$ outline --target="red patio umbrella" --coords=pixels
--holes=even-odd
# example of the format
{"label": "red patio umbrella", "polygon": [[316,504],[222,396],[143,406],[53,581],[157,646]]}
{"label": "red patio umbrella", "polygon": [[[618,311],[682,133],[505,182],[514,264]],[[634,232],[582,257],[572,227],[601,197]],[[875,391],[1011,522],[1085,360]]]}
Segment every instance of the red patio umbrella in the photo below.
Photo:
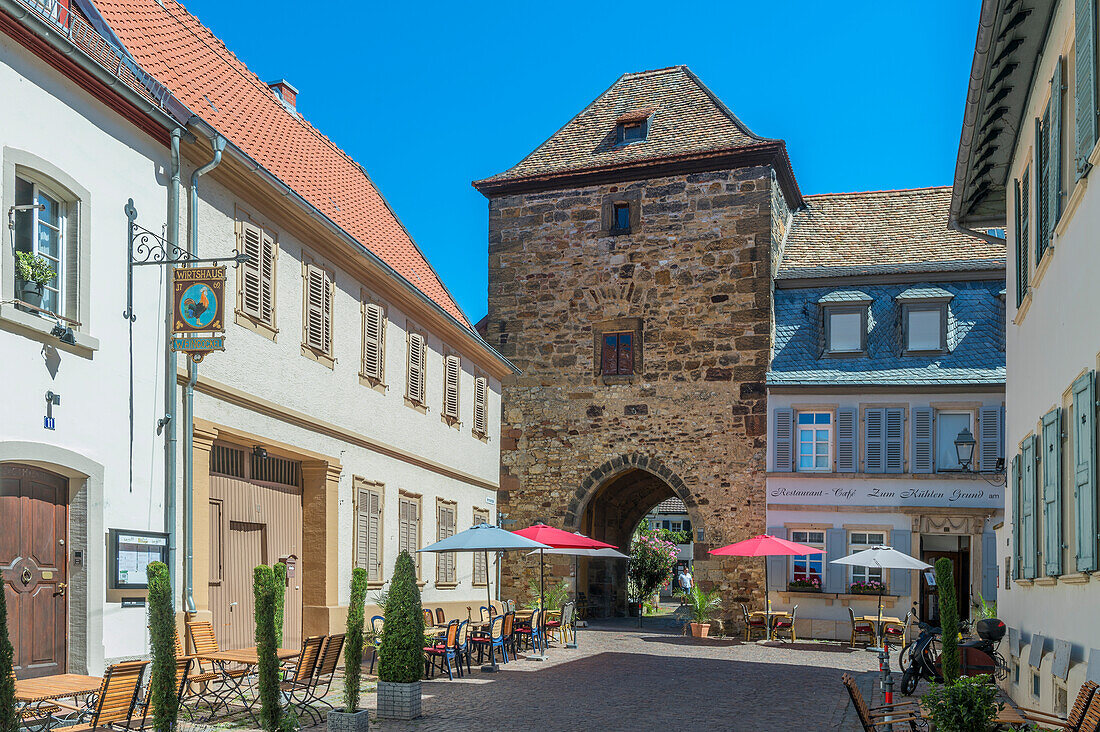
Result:
{"label": "red patio umbrella", "polygon": [[[533,540],[555,549],[583,549],[618,548],[613,545],[584,536],[580,534],[566,531],[540,523],[524,529],[512,532],[525,538]],[[543,552],[540,548],[540,601],[539,608],[542,609],[544,602],[544,577]]]}
{"label": "red patio umbrella", "polygon": [[[713,550],[708,552],[715,555],[753,557],[786,556],[797,556],[813,554],[824,554],[824,550],[793,542],[770,535],[760,535]],[[768,584],[768,568],[765,560],[766,623],[768,630],[768,638],[771,638],[770,598]]]}

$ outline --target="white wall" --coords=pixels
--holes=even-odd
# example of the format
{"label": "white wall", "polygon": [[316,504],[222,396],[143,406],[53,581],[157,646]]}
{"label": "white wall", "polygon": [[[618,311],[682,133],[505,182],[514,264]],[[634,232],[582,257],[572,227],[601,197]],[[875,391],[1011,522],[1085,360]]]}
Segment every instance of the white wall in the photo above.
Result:
{"label": "white wall", "polygon": [[[89,498],[89,527],[103,533],[110,528],[163,530],[163,447],[154,432],[156,419],[163,410],[162,373],[164,292],[161,268],[138,269],[135,279],[136,320],[134,327],[135,422],[132,491],[129,476],[128,380],[129,368],[127,321],[122,318],[126,289],[127,221],[123,206],[133,197],[142,226],[160,234],[166,215],[166,175],[168,150],[114,113],[2,33],[0,38],[0,148],[27,153],[50,163],[88,191],[88,207],[91,307],[81,331],[82,341],[99,343],[94,350],[61,346],[55,338],[19,327],[0,317],[0,443],[36,443],[63,448],[103,467],[102,480]],[[106,603],[103,575],[105,536],[93,535],[88,541],[89,671],[98,674],[103,658],[143,653],[143,633],[129,631],[108,633],[101,641],[94,628],[144,628],[144,611]],[[46,390],[61,394],[61,405],[53,408],[56,430],[43,429]],[[5,451],[3,459],[17,461],[37,451],[29,446],[21,451]],[[10,253],[11,242],[4,204],[3,245]],[[1,271],[0,278],[12,279],[12,271]],[[11,192],[0,191],[6,203]]]}
{"label": "white wall", "polygon": [[[1074,380],[1087,370],[1097,368],[1100,337],[1094,318],[1100,307],[1100,293],[1095,284],[1100,267],[1100,253],[1095,236],[1100,227],[1100,190],[1095,167],[1087,178],[1074,184],[1074,134],[1073,2],[1059,2],[1037,72],[1008,178],[1011,192],[1012,180],[1020,178],[1025,167],[1032,162],[1031,179],[1035,181],[1033,120],[1045,106],[1054,65],[1060,53],[1069,62],[1063,132],[1066,141],[1063,213],[1051,247],[1035,270],[1035,216],[1031,215],[1030,269],[1030,299],[1017,311],[1014,285],[1017,275],[1013,246],[1009,246],[1007,316],[1007,451],[1010,458],[1019,452],[1021,440],[1035,431],[1041,416],[1055,406],[1061,406]],[[1021,687],[1012,691],[1023,704],[1051,709],[1054,683],[1049,667],[1053,647],[1049,638],[1065,639],[1073,643],[1073,664],[1070,674],[1070,704],[1083,677],[1090,652],[1100,646],[1100,629],[1095,622],[1096,609],[1100,604],[1100,576],[1080,576],[1081,585],[1049,578],[1034,586],[1012,585],[1010,591],[1001,591],[997,610],[1009,626],[1020,629],[1027,640],[1035,632],[1047,636],[1040,700],[1031,697],[1025,664]],[[1011,552],[1010,542],[1013,506],[1009,505],[998,544],[1002,563]],[[1007,214],[1009,243],[1015,242],[1015,217],[1010,194]],[[1064,473],[1063,504],[1072,502],[1072,473]],[[1065,512],[1064,529],[1072,547],[1073,513]],[[1071,572],[1073,552],[1069,552],[1067,572]],[[1090,159],[1099,163],[1095,149]],[[1035,211],[1036,201],[1032,196],[1031,211]],[[1025,644],[1024,659],[1030,649]]]}

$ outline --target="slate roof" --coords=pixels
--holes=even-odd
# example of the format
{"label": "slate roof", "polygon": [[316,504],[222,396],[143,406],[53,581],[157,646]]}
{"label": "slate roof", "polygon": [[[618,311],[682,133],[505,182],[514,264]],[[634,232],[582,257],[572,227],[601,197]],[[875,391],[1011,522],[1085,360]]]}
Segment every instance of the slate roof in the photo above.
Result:
{"label": "slate roof", "polygon": [[932,356],[902,356],[901,325],[902,303],[896,298],[911,287],[904,284],[861,286],[860,290],[870,296],[866,356],[853,358],[822,358],[824,340],[821,302],[834,288],[825,287],[777,289],[775,293],[775,349],[767,379],[769,386],[792,385],[1003,385],[1005,381],[1004,324],[1003,280],[985,280],[921,284],[924,289],[946,292],[951,298],[948,311],[948,354]]}
{"label": "slate roof", "polygon": [[[608,89],[525,158],[507,171],[474,183],[479,184],[584,170],[626,163],[656,160],[673,156],[753,146],[762,142],[773,143],[778,142],[754,135],[685,65],[662,69],[624,74]],[[650,110],[648,134],[644,141],[616,145],[616,122],[621,119],[635,119],[645,110]]]}
{"label": "slate roof", "polygon": [[176,0],[94,0],[96,6],[138,64],[198,115],[310,203],[466,327],[471,325],[427,260],[377,190],[363,168],[299,115],[288,110],[274,92]]}
{"label": "slate roof", "polygon": [[942,187],[851,193],[805,195],[806,207],[794,214],[777,275],[778,279],[905,273],[996,270],[1005,268],[1006,246],[947,228],[952,188]]}

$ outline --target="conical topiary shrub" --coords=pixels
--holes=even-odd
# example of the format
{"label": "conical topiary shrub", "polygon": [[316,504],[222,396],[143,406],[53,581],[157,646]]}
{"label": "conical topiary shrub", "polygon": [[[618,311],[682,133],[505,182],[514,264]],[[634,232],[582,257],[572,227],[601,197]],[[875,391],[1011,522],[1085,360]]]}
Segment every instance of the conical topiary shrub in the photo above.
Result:
{"label": "conical topiary shrub", "polygon": [[15,706],[15,685],[13,679],[14,655],[14,648],[9,638],[5,591],[0,585],[0,732],[19,732],[20,725]]}
{"label": "conical topiary shrub", "polygon": [[260,727],[265,732],[275,732],[280,729],[282,713],[279,689],[279,663],[276,652],[274,572],[270,566],[261,565],[254,568],[255,621],[256,625],[255,638],[258,658],[257,675],[258,694],[260,703]]}
{"label": "conical topiary shrub", "polygon": [[960,671],[958,609],[952,561],[946,557],[941,557],[935,562],[936,581],[942,633],[942,648],[941,652],[942,674],[945,684],[958,680]]}
{"label": "conical topiary shrub", "polygon": [[387,599],[378,661],[378,716],[383,718],[408,719],[420,716],[420,683],[424,666],[423,656],[424,628],[420,593],[417,585],[414,560],[406,550],[397,559]]}
{"label": "conical topiary shrub", "polygon": [[152,652],[152,663],[150,681],[150,699],[153,709],[153,729],[157,732],[169,732],[175,728],[178,716],[178,688],[176,675],[175,632],[175,620],[168,566],[161,562],[151,562],[147,568],[149,623]]}
{"label": "conical topiary shrub", "polygon": [[276,638],[276,646],[282,649],[284,640],[284,621],[287,578],[287,564],[278,561],[273,567],[274,583],[274,619]]}
{"label": "conical topiary shrub", "polygon": [[358,709],[361,684],[361,668],[364,640],[363,636],[364,610],[367,581],[366,569],[356,568],[352,570],[351,591],[347,617],[346,639],[344,649],[344,681],[343,706],[328,713],[326,722],[329,732],[366,732],[369,728],[369,709]]}

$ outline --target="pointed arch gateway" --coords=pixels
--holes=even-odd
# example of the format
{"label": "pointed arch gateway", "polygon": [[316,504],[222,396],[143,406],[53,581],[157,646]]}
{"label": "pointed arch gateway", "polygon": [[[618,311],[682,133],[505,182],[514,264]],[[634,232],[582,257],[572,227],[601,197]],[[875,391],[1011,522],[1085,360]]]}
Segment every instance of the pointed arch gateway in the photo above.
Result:
{"label": "pointed arch gateway", "polygon": [[[639,453],[616,456],[591,471],[576,490],[567,507],[563,522],[567,530],[578,531],[594,538],[614,544],[628,552],[631,536],[636,528],[657,505],[670,498],[679,498],[684,504],[692,529],[692,539],[699,541],[705,532],[697,500],[682,478],[658,458]],[[611,615],[622,614],[626,609],[625,563],[620,560],[593,559],[581,560],[577,579],[580,591],[587,594],[589,605]]]}

